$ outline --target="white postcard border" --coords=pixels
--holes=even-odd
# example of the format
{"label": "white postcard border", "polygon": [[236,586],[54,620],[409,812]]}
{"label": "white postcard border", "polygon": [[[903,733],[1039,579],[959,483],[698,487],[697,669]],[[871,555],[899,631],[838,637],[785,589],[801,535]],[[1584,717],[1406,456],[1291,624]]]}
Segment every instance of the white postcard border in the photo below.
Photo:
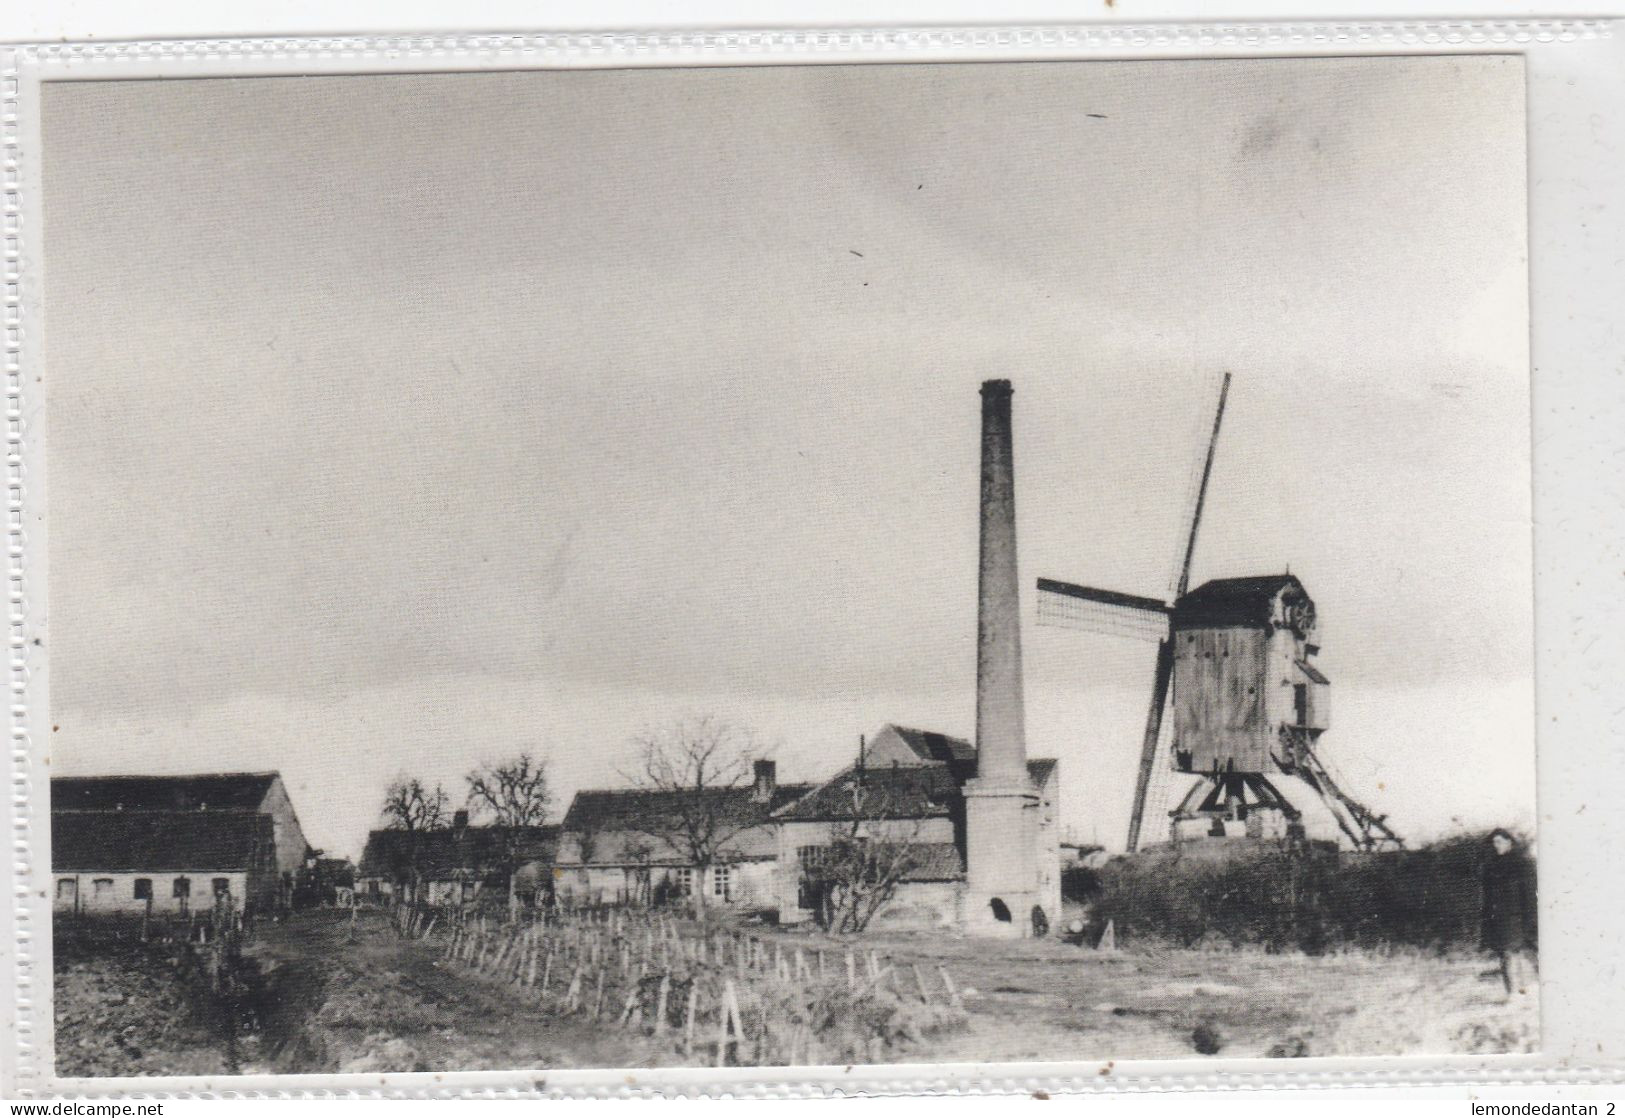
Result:
{"label": "white postcard border", "polygon": [[[7,588],[11,681],[13,905],[8,914],[14,956],[5,972],[16,1027],[0,1068],[14,1095],[337,1095],[379,1097],[686,1094],[801,1096],[845,1092],[1181,1091],[1472,1084],[1625,1083],[1625,990],[1616,968],[1625,955],[1620,874],[1625,838],[1615,805],[1625,800],[1616,668],[1625,662],[1624,568],[1625,488],[1621,488],[1619,309],[1625,302],[1619,247],[1624,242],[1625,40],[1608,19],[1534,21],[1254,23],[365,36],[26,45],[0,55],[0,123],[7,448]],[[41,368],[45,324],[39,307],[45,261],[40,242],[39,84],[57,80],[615,67],[892,62],[1449,54],[1520,53],[1528,66],[1532,297],[1538,746],[1542,941],[1542,1054],[1534,1057],[1318,1059],[1299,1061],[1209,1061],[896,1066],[852,1068],[631,1070],[167,1079],[60,1080],[51,1076],[51,972],[47,806],[49,732],[48,506]]]}

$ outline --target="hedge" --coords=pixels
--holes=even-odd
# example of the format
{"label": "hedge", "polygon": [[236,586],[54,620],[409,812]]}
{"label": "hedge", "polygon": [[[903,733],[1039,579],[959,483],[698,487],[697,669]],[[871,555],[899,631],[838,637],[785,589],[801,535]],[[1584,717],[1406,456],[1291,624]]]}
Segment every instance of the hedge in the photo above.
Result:
{"label": "hedge", "polygon": [[[1491,850],[1486,833],[1451,837],[1414,850],[1354,855],[1320,844],[1297,852],[1275,847],[1240,847],[1220,857],[1166,849],[1112,859],[1098,871],[1098,892],[1091,902],[1098,925],[1112,920],[1119,936],[1186,947],[1209,944],[1258,946],[1271,951],[1299,950],[1314,954],[1345,947],[1416,947],[1440,952],[1478,946],[1481,926],[1481,869]],[[1522,845],[1506,856],[1517,858],[1533,881],[1534,863]]]}

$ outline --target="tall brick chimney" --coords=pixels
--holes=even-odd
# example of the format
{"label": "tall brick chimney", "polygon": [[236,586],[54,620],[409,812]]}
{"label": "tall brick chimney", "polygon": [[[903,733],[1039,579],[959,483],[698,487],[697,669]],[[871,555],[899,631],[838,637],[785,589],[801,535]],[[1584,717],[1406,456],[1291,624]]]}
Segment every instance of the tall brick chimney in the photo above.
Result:
{"label": "tall brick chimney", "polygon": [[980,489],[980,532],[976,738],[979,777],[991,780],[1027,780],[1020,625],[1019,576],[1017,559],[1012,430],[1012,387],[1008,379],[983,382]]}
{"label": "tall brick chimney", "polygon": [[967,875],[964,922],[968,933],[1014,938],[1032,934],[1032,909],[1039,899],[1037,848],[1037,795],[1027,769],[1020,629],[1021,621],[1015,514],[1011,383],[992,379],[982,384],[976,724],[977,776],[965,784]]}

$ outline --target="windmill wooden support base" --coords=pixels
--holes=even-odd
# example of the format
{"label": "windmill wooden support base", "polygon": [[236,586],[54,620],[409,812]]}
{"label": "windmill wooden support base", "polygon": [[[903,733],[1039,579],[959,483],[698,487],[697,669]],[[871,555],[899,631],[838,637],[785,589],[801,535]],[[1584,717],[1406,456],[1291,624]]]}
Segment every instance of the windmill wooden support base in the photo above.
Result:
{"label": "windmill wooden support base", "polygon": [[1180,803],[1171,813],[1171,839],[1176,845],[1180,840],[1180,824],[1203,819],[1210,820],[1214,826],[1213,834],[1222,834],[1225,822],[1245,822],[1251,814],[1263,811],[1278,811],[1290,825],[1301,821],[1301,814],[1264,775],[1257,773],[1209,774],[1195,783]]}
{"label": "windmill wooden support base", "polygon": [[1373,852],[1388,849],[1404,849],[1404,840],[1385,823],[1388,816],[1375,814],[1340,788],[1318,757],[1307,735],[1293,735],[1290,765],[1276,758],[1283,770],[1294,773],[1314,790],[1328,806],[1345,836],[1362,852]]}
{"label": "windmill wooden support base", "polygon": [[[1206,819],[1213,823],[1212,836],[1224,835],[1224,823],[1246,824],[1248,818],[1262,812],[1277,812],[1285,820],[1288,839],[1303,837],[1302,814],[1263,773],[1227,773],[1211,774],[1198,780],[1170,815],[1170,839],[1177,846],[1181,840],[1180,824]],[[1373,813],[1342,790],[1325,769],[1306,741],[1299,741],[1286,759],[1274,758],[1281,774],[1298,778],[1322,800],[1355,851],[1368,852],[1404,848],[1404,842],[1386,823],[1386,816]]]}

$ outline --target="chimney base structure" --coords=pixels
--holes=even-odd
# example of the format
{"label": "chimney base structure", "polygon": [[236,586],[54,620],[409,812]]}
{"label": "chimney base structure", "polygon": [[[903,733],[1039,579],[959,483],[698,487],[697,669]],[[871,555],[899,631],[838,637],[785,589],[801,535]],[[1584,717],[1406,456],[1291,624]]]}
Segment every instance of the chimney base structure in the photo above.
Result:
{"label": "chimney base structure", "polygon": [[[1033,935],[1032,909],[1043,904],[1038,878],[1037,853],[1039,798],[1030,780],[1000,784],[978,778],[965,783],[967,867],[964,920],[965,934],[995,938],[1024,938]],[[1047,919],[1053,921],[1059,914],[1046,912]]]}
{"label": "chimney base structure", "polygon": [[[967,934],[1016,939],[1033,935],[1033,909],[1041,901],[1037,843],[1040,804],[1026,758],[1013,470],[1012,387],[1008,380],[989,380],[981,386],[982,404],[976,725],[977,776],[965,785],[967,875],[964,924]],[[1060,913],[1045,913],[1052,922]]]}

